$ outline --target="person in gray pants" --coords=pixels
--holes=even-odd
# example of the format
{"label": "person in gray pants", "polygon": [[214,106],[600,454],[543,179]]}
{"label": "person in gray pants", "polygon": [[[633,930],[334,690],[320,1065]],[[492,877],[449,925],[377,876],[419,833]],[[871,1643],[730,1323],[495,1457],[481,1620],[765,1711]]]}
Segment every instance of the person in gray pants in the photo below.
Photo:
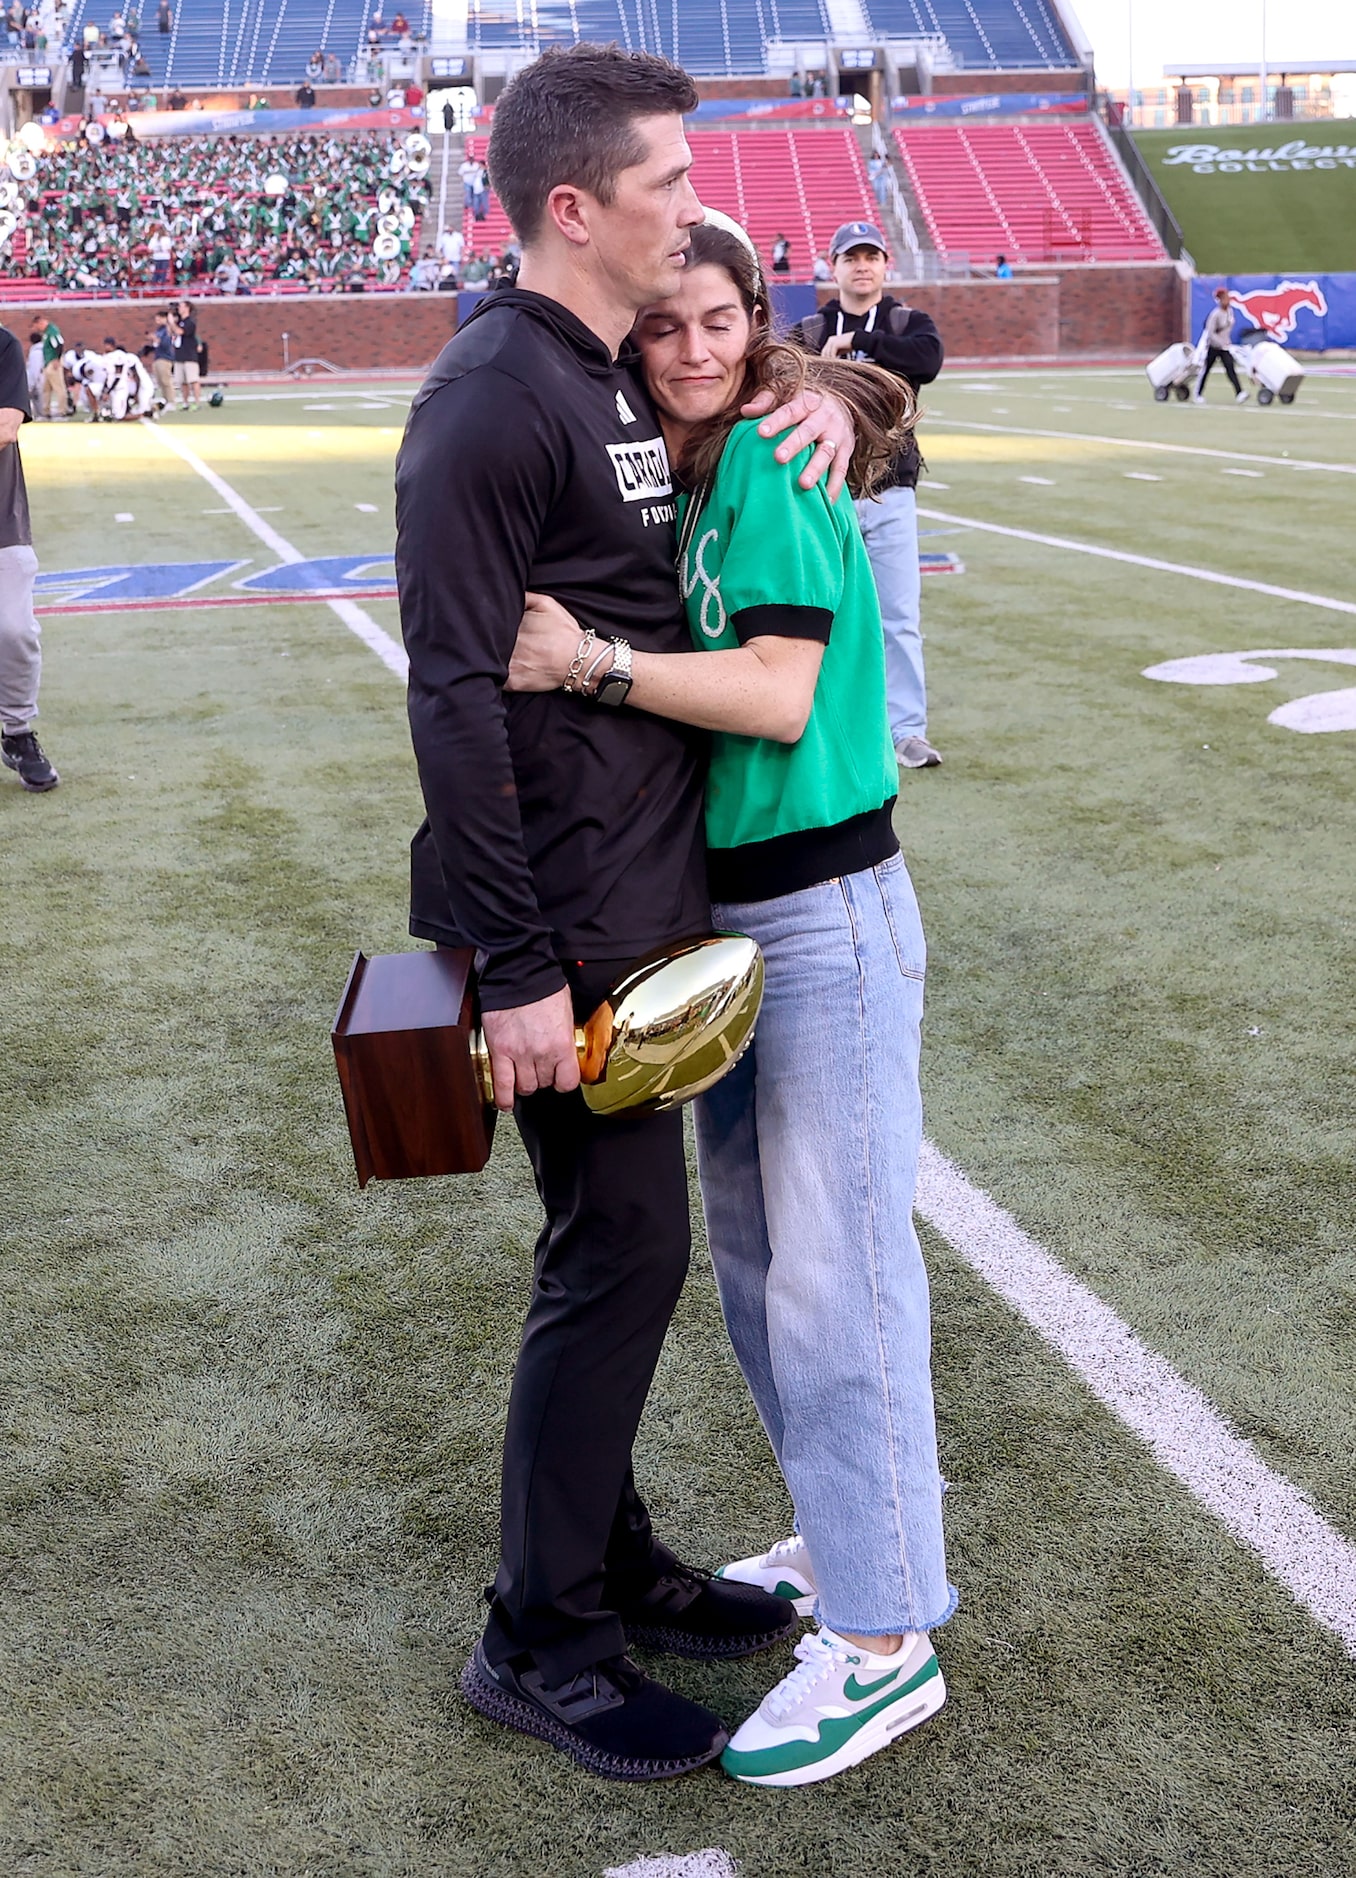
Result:
{"label": "person in gray pants", "polygon": [[7,329],[0,328],[0,763],[17,772],[24,789],[42,793],[55,787],[60,779],[33,732],[41,670],[40,633],[33,607],[33,592],[38,565],[32,542],[27,496],[17,439],[21,426],[32,416],[22,345]]}

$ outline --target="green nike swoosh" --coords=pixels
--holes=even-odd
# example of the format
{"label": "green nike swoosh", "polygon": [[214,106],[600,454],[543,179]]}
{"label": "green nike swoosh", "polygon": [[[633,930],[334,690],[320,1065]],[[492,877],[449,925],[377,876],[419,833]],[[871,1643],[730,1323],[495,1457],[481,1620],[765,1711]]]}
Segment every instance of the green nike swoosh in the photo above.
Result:
{"label": "green nike swoosh", "polygon": [[885,1694],[869,1708],[853,1716],[825,1719],[819,1726],[817,1739],[809,1742],[798,1738],[759,1750],[747,1751],[728,1746],[721,1755],[721,1765],[734,1776],[763,1776],[792,1770],[827,1759],[869,1719],[940,1674],[940,1665],[933,1654],[921,1669],[905,1683]]}
{"label": "green nike swoosh", "polygon": [[847,1698],[854,1701],[863,1700],[885,1687],[896,1679],[901,1672],[897,1669],[878,1680],[867,1684],[859,1683],[854,1675],[850,1674],[844,1684],[844,1693]]}

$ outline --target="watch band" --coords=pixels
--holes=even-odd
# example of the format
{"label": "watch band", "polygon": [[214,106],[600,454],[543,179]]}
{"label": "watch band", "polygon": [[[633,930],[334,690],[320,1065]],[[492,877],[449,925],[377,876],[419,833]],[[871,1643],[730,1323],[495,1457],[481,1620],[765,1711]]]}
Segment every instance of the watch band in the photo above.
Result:
{"label": "watch band", "polygon": [[595,702],[613,707],[619,706],[625,702],[633,683],[632,666],[632,648],[626,640],[618,638],[612,641],[612,662],[606,674],[598,680],[593,693]]}

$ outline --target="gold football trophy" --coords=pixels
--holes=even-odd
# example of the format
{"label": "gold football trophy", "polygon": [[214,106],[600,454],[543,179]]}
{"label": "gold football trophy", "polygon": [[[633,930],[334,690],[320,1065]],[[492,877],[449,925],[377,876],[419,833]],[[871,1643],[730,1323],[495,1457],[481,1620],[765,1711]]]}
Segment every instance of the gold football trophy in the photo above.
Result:
{"label": "gold football trophy", "polygon": [[[360,1184],[371,1178],[403,1178],[480,1170],[489,1157],[495,1117],[490,1056],[476,1018],[472,952],[442,949],[373,958],[357,954],[334,1025],[333,1042]],[[635,965],[575,1035],[584,1100],[595,1113],[658,1112],[677,1107],[706,1091],[739,1060],[753,1033],[763,993],[763,958],[756,943],[742,934],[697,938]]]}

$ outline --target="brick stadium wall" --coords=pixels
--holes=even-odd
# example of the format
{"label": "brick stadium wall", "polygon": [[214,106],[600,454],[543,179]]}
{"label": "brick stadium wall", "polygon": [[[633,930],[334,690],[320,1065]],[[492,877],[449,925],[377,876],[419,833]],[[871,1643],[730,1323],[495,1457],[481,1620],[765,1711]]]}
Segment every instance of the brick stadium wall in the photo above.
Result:
{"label": "brick stadium wall", "polygon": [[751,98],[785,99],[788,95],[789,81],[784,77],[753,76],[745,78],[696,78],[694,81],[700,100],[721,100]]}
{"label": "brick stadium wall", "polygon": [[1043,69],[1003,72],[989,72],[973,69],[948,73],[934,72],[931,85],[931,96],[970,96],[1000,93],[1028,93],[1085,92],[1088,88],[1086,73],[1081,70],[1049,70]]}
{"label": "brick stadium wall", "polygon": [[[1187,335],[1189,283],[1182,280],[1172,264],[1047,268],[1038,275],[1019,275],[1011,281],[980,279],[916,285],[901,296],[931,314],[943,335],[949,360],[957,364],[966,358],[1076,356],[1089,353],[1143,354],[1146,359]],[[820,288],[820,303],[832,296],[833,288]]]}
{"label": "brick stadium wall", "polygon": [[[318,358],[353,369],[396,368],[422,369],[430,363],[457,327],[457,295],[429,294],[301,295],[230,299],[205,299],[195,304],[200,336],[208,344],[210,373],[280,370],[283,365],[283,332],[289,333],[289,359]],[[80,339],[97,350],[107,334],[138,347],[161,301],[140,299],[129,302],[62,301],[49,309],[69,343]],[[25,340],[32,321],[49,317],[47,307],[0,306],[0,322]]]}
{"label": "brick stadium wall", "polygon": [[[1094,353],[1152,356],[1187,333],[1187,287],[1170,264],[1051,269],[1011,281],[967,280],[915,286],[907,297],[937,320],[953,364],[968,358],[1066,356]],[[457,296],[448,294],[370,294],[203,300],[197,306],[200,333],[209,346],[211,372],[278,371],[283,363],[282,333],[288,332],[291,361],[314,356],[351,369],[425,368],[456,329]],[[50,309],[69,342],[80,339],[97,348],[108,333],[136,346],[159,302],[144,299],[131,302],[62,302]],[[0,321],[24,341],[33,321],[48,317],[48,307],[0,305]]]}

